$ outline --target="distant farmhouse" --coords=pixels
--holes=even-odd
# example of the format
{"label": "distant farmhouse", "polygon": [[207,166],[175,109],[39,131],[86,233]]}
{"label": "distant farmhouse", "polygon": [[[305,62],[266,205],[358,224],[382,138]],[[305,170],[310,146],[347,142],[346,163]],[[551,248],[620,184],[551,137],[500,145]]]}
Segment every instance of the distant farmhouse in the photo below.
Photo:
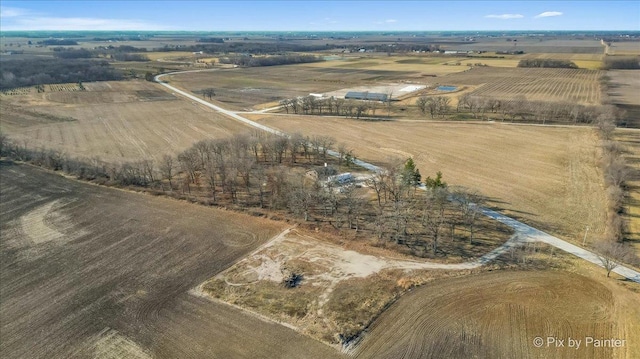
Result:
{"label": "distant farmhouse", "polygon": [[388,95],[386,94],[381,93],[363,92],[347,92],[347,93],[344,98],[346,99],[365,100],[380,101],[384,102],[388,100]]}

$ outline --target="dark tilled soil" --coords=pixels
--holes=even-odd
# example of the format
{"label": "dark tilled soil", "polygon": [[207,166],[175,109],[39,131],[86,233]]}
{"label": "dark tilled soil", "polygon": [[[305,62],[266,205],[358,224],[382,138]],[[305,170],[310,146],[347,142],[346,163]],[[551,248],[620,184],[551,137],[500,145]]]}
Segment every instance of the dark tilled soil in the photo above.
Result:
{"label": "dark tilled soil", "polygon": [[337,351],[283,326],[265,322],[241,311],[188,294],[190,289],[224,269],[283,229],[280,223],[166,199],[84,184],[29,166],[0,160],[0,357],[5,358],[74,358],[78,357],[129,358],[279,358],[326,358],[340,356]]}

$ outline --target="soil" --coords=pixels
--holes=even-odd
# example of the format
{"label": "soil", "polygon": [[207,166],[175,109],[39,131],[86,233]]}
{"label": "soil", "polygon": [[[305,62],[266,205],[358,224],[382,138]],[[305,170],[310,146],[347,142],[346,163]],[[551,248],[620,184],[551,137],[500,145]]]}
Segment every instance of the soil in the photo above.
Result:
{"label": "soil", "polygon": [[282,230],[282,223],[165,198],[161,198],[77,182],[40,169],[2,160],[0,164],[0,228],[2,235],[0,246],[0,350],[3,358],[149,358],[226,357],[299,358],[340,357],[333,349],[283,326],[261,320],[238,310],[191,295],[189,291],[200,283],[225,269]]}

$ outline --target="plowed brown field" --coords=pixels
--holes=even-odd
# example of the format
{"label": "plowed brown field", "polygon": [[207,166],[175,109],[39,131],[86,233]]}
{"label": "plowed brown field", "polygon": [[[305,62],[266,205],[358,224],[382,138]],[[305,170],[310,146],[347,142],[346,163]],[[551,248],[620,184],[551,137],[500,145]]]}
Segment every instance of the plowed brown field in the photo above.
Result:
{"label": "plowed brown field", "polygon": [[603,75],[603,71],[582,69],[528,68],[504,68],[478,67],[468,71],[448,75],[442,78],[442,82],[452,85],[474,85],[479,87],[470,94],[485,97],[503,100],[511,100],[520,95],[525,96],[528,100],[539,101],[580,103],[590,105],[598,105],[600,101],[600,89],[599,78]]}
{"label": "plowed brown field", "polygon": [[190,295],[188,291],[229,266],[283,229],[281,223],[177,201],[84,184],[32,167],[0,161],[0,230],[2,234],[0,246],[0,352],[3,358],[255,358],[328,358],[340,356],[335,350],[283,326],[264,321],[233,308]]}
{"label": "plowed brown field", "polygon": [[[637,336],[640,314],[640,299],[637,295],[610,283],[604,283],[569,272],[489,272],[469,277],[441,280],[423,286],[401,298],[375,322],[356,350],[356,358],[579,358],[633,358],[640,350]],[[594,343],[586,344],[587,337],[594,339],[619,339],[625,341],[620,348],[596,347]],[[547,343],[548,336],[564,340],[564,347],[558,346],[558,342]],[[568,338],[582,340],[579,348],[569,346]],[[534,344],[535,337],[544,339],[540,348]],[[623,295],[617,291],[626,291]]]}

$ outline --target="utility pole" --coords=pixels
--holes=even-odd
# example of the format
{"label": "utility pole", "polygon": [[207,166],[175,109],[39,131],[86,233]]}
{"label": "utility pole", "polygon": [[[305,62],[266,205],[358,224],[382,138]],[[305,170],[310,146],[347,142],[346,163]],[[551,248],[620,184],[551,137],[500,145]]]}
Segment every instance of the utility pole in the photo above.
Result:
{"label": "utility pole", "polygon": [[583,240],[583,246],[585,246],[586,242],[587,234],[590,228],[589,226],[586,226],[585,234]]}

